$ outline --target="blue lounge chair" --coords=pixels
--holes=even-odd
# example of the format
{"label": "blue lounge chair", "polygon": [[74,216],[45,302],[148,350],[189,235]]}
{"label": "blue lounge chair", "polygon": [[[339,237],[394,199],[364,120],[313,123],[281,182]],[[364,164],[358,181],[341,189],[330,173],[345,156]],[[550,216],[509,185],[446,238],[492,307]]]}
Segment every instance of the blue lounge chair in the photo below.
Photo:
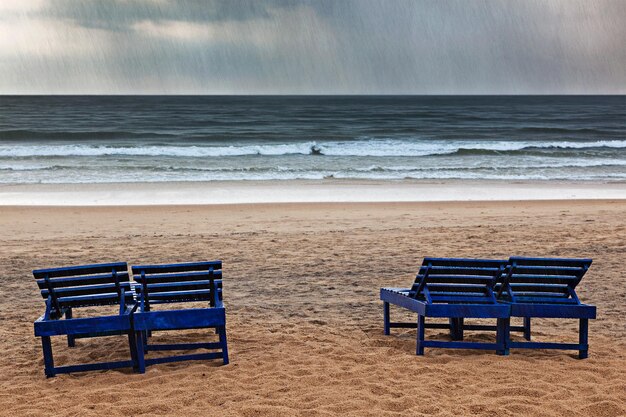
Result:
{"label": "blue lounge chair", "polygon": [[[138,310],[133,314],[134,328],[136,334],[139,371],[143,373],[147,365],[171,362],[222,358],[224,364],[229,364],[225,323],[225,310],[222,299],[222,261],[206,262],[163,265],[154,265],[132,266],[134,280],[139,284],[136,288],[140,305]],[[219,342],[164,344],[149,344],[148,339],[153,331],[168,330],[197,329],[198,328],[214,328],[219,336]],[[193,350],[195,349],[220,350],[216,352],[201,353],[145,359],[145,351]],[[153,310],[152,306],[168,303],[183,303],[186,302],[197,302],[208,303],[207,307],[170,310]]]}
{"label": "blue lounge chair", "polygon": [[[131,324],[131,313],[136,306],[130,284],[126,263],[111,263],[47,269],[34,270],[33,274],[46,304],[45,314],[34,322],[35,336],[41,337],[42,343],[46,377],[52,377],[59,373],[64,373],[135,366],[135,342]],[[116,335],[117,334],[128,334],[131,360],[55,367],[50,336],[66,335],[69,347],[75,347],[75,339],[102,336]],[[73,318],[73,309],[82,307],[119,305],[119,312],[115,315],[79,318]]]}
{"label": "blue lounge chair", "polygon": [[[411,289],[393,288],[381,288],[380,297],[384,304],[384,332],[388,336],[391,328],[399,327],[408,328],[417,328],[417,340],[416,355],[423,355],[424,347],[457,348],[465,348],[494,350],[499,354],[506,354],[505,335],[509,333],[509,306],[498,303],[492,290],[498,276],[501,276],[508,261],[501,260],[461,259],[449,258],[425,258]],[[495,343],[463,342],[463,329],[470,330],[481,329],[481,326],[469,326],[464,324],[464,318],[497,318],[497,326],[491,326],[497,331]],[[398,323],[390,321],[389,303],[411,310],[418,314],[417,323]],[[425,328],[449,328],[453,341],[437,341],[424,339]],[[449,318],[450,324],[426,323],[425,317]]]}
{"label": "blue lounge chair", "polygon": [[[576,294],[575,289],[592,263],[591,259],[534,258],[516,257],[511,257],[506,272],[496,285],[495,289],[498,300],[502,303],[510,305],[511,309],[510,317],[522,317],[524,321],[524,336],[527,342],[512,342],[507,335],[507,348],[526,348],[578,350],[580,359],[588,357],[588,319],[596,319],[596,306],[582,304]],[[548,318],[572,318],[579,319],[579,344],[531,342],[531,317]]]}

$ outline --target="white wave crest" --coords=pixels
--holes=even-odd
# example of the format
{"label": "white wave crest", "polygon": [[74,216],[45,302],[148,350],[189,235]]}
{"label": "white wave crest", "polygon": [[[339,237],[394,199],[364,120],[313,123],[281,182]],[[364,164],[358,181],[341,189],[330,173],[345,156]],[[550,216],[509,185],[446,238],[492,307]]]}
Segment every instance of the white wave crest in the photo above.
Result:
{"label": "white wave crest", "polygon": [[190,146],[170,145],[149,145],[127,146],[80,144],[36,145],[31,144],[21,145],[0,145],[0,157],[13,157],[114,156],[128,156],[217,157],[256,155],[276,156],[285,155],[310,155],[315,150],[326,156],[397,156],[421,156],[453,154],[461,150],[514,151],[532,148],[576,149],[597,148],[626,148],[626,140],[578,141],[553,141],[549,142],[531,141],[457,141],[399,140],[395,139],[383,140],[373,139],[371,140],[311,142],[299,142],[276,144],[247,144],[227,146],[201,145]]}

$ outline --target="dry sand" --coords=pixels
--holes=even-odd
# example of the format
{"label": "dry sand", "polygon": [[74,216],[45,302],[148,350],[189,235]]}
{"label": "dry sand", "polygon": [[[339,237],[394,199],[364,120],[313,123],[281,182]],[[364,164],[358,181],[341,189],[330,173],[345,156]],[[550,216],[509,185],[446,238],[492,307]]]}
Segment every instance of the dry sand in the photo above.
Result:
{"label": "dry sand", "polygon": [[[623,270],[626,253],[626,201],[588,201],[252,205],[119,207],[1,207],[0,364],[0,415],[74,415],[89,416],[184,415],[188,416],[333,415],[505,415],[606,416],[626,415],[626,282]],[[45,310],[30,271],[34,268],[119,260],[137,264],[216,259],[224,260],[224,283],[231,365],[221,367],[219,361],[151,366],[144,376],[125,370],[62,375],[51,379],[44,378],[40,343],[33,335],[32,322]],[[408,286],[423,256],[505,257],[510,255],[589,256],[595,261],[578,289],[582,301],[598,305],[598,319],[590,323],[590,358],[578,361],[574,352],[513,350],[508,358],[482,351],[427,349],[424,357],[415,357],[415,330],[395,330],[389,338],[382,334],[382,307],[377,295],[381,286]],[[78,341],[76,349],[68,349],[61,337],[54,344],[57,364],[96,359],[121,359],[127,356],[127,343],[123,336]],[[574,320],[537,320],[533,329],[537,340],[577,341]],[[215,337],[209,332],[193,331],[183,335],[163,335],[171,340]],[[493,336],[468,331],[473,341]],[[442,331],[429,330],[426,335],[447,337]]]}

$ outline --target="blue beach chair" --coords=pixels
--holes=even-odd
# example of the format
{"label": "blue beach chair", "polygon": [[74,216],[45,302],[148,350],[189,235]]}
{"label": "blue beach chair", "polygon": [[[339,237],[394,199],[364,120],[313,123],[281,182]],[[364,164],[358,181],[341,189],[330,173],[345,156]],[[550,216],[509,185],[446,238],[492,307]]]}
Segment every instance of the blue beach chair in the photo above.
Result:
{"label": "blue beach chair", "polygon": [[[143,373],[147,365],[190,360],[216,359],[221,358],[224,364],[229,364],[225,323],[225,310],[222,299],[222,261],[212,261],[210,262],[188,263],[164,265],[152,265],[132,266],[134,280],[139,284],[136,288],[140,305],[138,310],[133,314],[134,328],[136,334],[139,371]],[[164,344],[153,344],[148,342],[152,332],[167,330],[200,329],[198,328],[214,328],[219,336],[219,342]],[[197,349],[206,349],[219,351],[146,359],[144,353],[148,351],[194,350]],[[209,303],[206,307],[169,310],[153,310],[154,305],[195,302]]]}
{"label": "blue beach chair", "polygon": [[[508,261],[501,260],[463,259],[447,258],[425,258],[411,289],[393,288],[381,288],[380,297],[384,304],[384,333],[389,336],[391,328],[417,328],[417,340],[416,355],[423,355],[425,347],[482,349],[487,350],[494,350],[499,354],[506,354],[505,338],[509,331],[509,306],[498,303],[492,290],[498,277],[502,275]],[[463,330],[479,330],[487,327],[496,330],[496,343],[463,342]],[[390,322],[390,303],[417,313],[417,323],[408,323]],[[453,341],[424,340],[425,328],[449,328]],[[471,326],[464,324],[464,318],[497,318],[497,326]],[[426,317],[449,318],[449,324],[435,323],[426,323]]]}
{"label": "blue beach chair", "polygon": [[[510,317],[520,317],[524,319],[524,337],[526,342],[511,342],[507,334],[507,348],[525,348],[578,350],[580,359],[588,358],[588,319],[596,319],[596,306],[582,304],[574,290],[592,263],[592,259],[535,258],[511,257],[506,272],[495,286],[496,296],[501,303],[510,305],[511,309]],[[570,318],[579,319],[579,344],[559,343],[531,342],[531,317],[546,318]]]}
{"label": "blue beach chair", "polygon": [[[47,269],[34,270],[33,274],[43,297],[46,301],[46,309],[44,314],[34,322],[35,336],[41,337],[46,377],[52,377],[59,373],[64,373],[135,366],[135,342],[131,324],[131,314],[136,306],[130,284],[127,263],[110,263]],[[75,339],[112,335],[127,334],[129,343],[131,360],[125,361],[97,363],[55,367],[50,336],[66,335],[69,347],[75,347]],[[119,306],[119,314],[103,316],[78,318],[73,318],[73,310],[77,308],[97,306],[113,306]]]}

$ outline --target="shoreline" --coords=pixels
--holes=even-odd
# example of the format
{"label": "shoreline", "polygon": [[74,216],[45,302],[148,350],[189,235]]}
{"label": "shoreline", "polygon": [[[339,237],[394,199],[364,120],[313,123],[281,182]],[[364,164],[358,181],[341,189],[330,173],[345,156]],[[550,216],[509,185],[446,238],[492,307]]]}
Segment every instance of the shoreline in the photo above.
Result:
{"label": "shoreline", "polygon": [[626,199],[626,182],[520,181],[498,181],[456,180],[434,181],[409,180],[395,181],[362,180],[287,180],[283,181],[234,181],[134,183],[42,184],[0,184],[0,206],[97,206],[196,205],[257,204],[298,203],[352,203],[407,202],[483,201],[579,200],[617,200]]}

